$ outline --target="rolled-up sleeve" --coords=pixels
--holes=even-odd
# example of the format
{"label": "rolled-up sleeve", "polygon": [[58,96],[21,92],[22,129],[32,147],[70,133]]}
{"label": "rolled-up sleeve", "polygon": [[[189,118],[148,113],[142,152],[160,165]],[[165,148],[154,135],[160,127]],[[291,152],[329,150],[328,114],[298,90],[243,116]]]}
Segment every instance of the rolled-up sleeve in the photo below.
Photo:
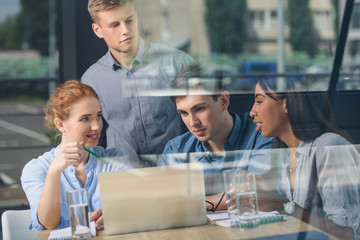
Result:
{"label": "rolled-up sleeve", "polygon": [[318,154],[317,158],[322,160],[317,167],[318,169],[319,185],[319,192],[323,201],[323,208],[328,218],[338,225],[351,227],[354,231],[355,239],[360,239],[360,225],[359,227],[360,212],[359,169],[359,154],[353,145],[339,145],[337,146],[324,146],[324,151],[318,151]]}
{"label": "rolled-up sleeve", "polygon": [[39,223],[37,215],[38,204],[40,197],[46,179],[47,169],[43,168],[35,159],[26,164],[22,172],[21,179],[21,183],[30,205],[31,209],[31,217],[32,221],[30,225],[30,229],[44,230],[44,227]]}
{"label": "rolled-up sleeve", "polygon": [[[31,211],[31,223],[29,227],[31,229],[42,230],[46,228],[39,222],[37,213],[38,211],[38,205],[48,171],[49,167],[58,151],[58,148],[55,148],[50,151],[45,153],[41,156],[28,162],[23,169],[21,177],[21,181],[22,187],[26,195],[30,205]],[[63,228],[69,226],[69,219],[66,213],[67,213],[66,191],[62,191],[61,204],[61,217],[57,228]]]}

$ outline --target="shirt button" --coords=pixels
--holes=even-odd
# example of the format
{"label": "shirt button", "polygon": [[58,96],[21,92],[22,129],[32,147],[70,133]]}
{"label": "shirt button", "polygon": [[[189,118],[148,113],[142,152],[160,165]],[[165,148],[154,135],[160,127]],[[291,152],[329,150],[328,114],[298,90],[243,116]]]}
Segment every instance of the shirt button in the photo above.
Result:
{"label": "shirt button", "polygon": [[135,121],[139,121],[139,117],[134,118],[137,120]]}
{"label": "shirt button", "polygon": [[145,161],[145,165],[148,166],[149,164],[149,162],[147,161]]}

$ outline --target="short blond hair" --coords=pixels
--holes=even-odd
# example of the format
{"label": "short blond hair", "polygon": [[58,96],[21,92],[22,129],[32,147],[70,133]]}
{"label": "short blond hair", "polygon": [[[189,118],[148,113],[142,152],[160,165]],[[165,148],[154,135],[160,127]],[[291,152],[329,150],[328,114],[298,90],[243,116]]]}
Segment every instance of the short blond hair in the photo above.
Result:
{"label": "short blond hair", "polygon": [[120,6],[126,3],[127,2],[131,2],[132,4],[132,0],[89,0],[88,3],[88,10],[93,22],[96,23],[98,23],[98,14],[99,12],[115,8]]}

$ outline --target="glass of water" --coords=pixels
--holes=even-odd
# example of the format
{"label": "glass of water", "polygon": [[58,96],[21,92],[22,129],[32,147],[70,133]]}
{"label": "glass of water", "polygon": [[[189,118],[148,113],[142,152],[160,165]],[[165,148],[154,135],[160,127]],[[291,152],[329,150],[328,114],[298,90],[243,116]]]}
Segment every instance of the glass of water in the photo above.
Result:
{"label": "glass of water", "polygon": [[67,192],[67,198],[68,202],[70,219],[70,223],[72,234],[72,239],[90,239],[91,237],[89,212],[88,201],[88,193],[86,189],[78,189],[72,190]]}
{"label": "glass of water", "polygon": [[[226,200],[228,200],[236,197],[235,188],[235,178],[234,178],[236,171],[231,169],[229,170],[224,170],[223,173],[224,181],[224,185],[226,196]],[[238,216],[238,212],[237,208],[232,209],[230,209],[236,205],[236,201],[234,201],[227,205],[229,217],[230,219],[230,223],[232,227],[238,227],[239,225]]]}
{"label": "glass of water", "polygon": [[259,226],[258,211],[258,202],[256,184],[256,178],[254,173],[244,172],[240,172],[235,175],[236,201],[239,218],[240,227],[244,229],[255,228]]}

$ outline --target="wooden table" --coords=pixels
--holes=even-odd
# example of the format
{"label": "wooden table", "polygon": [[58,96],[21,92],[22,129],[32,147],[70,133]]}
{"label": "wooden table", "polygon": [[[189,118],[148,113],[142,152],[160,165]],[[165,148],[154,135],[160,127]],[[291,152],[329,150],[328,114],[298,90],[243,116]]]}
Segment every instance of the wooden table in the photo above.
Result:
{"label": "wooden table", "polygon": [[[258,228],[244,230],[237,228],[229,228],[216,225],[214,221],[208,220],[208,223],[205,225],[192,227],[171,229],[152,231],[127,234],[115,235],[110,236],[106,235],[104,231],[99,231],[96,237],[92,238],[97,240],[104,239],[112,239],[133,240],[138,240],[179,239],[194,239],[198,240],[209,239],[245,239],[269,236],[315,230],[321,232],[330,237],[330,239],[338,239],[294,217],[289,216],[287,221],[260,225]],[[51,230],[46,230],[40,232],[37,238],[39,240],[47,240]]]}

